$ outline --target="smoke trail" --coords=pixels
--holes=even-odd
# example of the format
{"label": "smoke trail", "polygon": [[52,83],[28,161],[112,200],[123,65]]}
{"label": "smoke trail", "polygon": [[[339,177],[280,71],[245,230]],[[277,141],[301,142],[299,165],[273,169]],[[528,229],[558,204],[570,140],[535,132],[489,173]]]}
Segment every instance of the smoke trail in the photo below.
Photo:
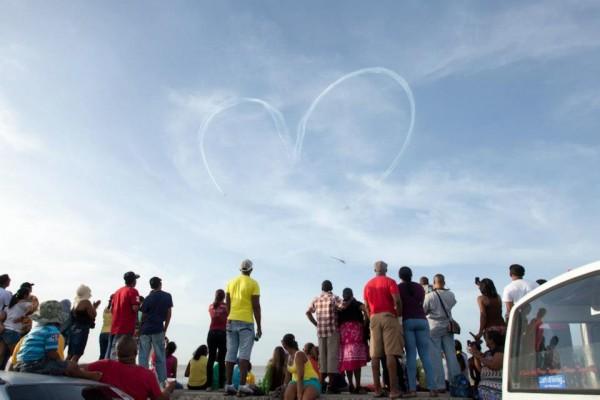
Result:
{"label": "smoke trail", "polygon": [[257,98],[235,98],[222,103],[205,118],[199,129],[199,144],[202,160],[211,180],[217,189],[221,194],[225,194],[221,187],[218,183],[211,170],[208,163],[205,150],[205,140],[206,132],[212,121],[216,116],[232,108],[244,103],[252,103],[261,105],[269,114],[274,122],[277,133],[284,146],[286,153],[290,154],[287,141],[288,133],[287,125],[283,116],[280,111],[267,102]]}
{"label": "smoke trail", "polygon": [[300,160],[304,141],[306,133],[306,126],[314,110],[325,96],[336,87],[342,83],[355,77],[367,74],[379,74],[384,75],[392,79],[403,89],[406,94],[410,104],[410,122],[405,139],[399,151],[386,170],[382,173],[377,182],[378,185],[391,174],[397,166],[403,154],[410,142],[414,126],[416,109],[413,94],[407,81],[401,76],[395,72],[386,68],[380,67],[373,67],[357,70],[349,73],[336,80],[324,89],[313,101],[299,123],[297,131],[297,139],[295,147],[295,157],[297,161]]}

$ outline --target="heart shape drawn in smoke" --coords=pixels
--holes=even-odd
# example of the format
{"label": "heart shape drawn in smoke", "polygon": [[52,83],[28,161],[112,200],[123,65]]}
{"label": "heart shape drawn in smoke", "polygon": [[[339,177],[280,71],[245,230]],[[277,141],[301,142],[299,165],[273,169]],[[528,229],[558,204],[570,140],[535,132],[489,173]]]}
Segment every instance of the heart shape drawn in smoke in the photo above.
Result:
{"label": "heart shape drawn in smoke", "polygon": [[295,146],[291,150],[285,138],[288,137],[288,128],[283,114],[276,108],[262,99],[246,97],[227,100],[214,109],[203,121],[199,130],[199,145],[203,163],[210,178],[215,187],[221,194],[225,193],[213,173],[207,160],[205,145],[206,134],[214,118],[232,108],[245,103],[257,104],[263,107],[270,116],[275,126],[278,135],[285,149],[291,156],[293,162],[298,163],[301,159],[307,124],[321,100],[339,85],[346,81],[359,76],[371,74],[383,75],[391,79],[403,89],[408,99],[410,107],[410,122],[401,146],[385,170],[379,176],[375,184],[380,184],[392,173],[399,163],[402,156],[410,142],[414,126],[416,109],[412,90],[404,78],[392,70],[382,67],[372,67],[357,70],[346,74],[330,84],[316,97],[302,117],[298,125]]}

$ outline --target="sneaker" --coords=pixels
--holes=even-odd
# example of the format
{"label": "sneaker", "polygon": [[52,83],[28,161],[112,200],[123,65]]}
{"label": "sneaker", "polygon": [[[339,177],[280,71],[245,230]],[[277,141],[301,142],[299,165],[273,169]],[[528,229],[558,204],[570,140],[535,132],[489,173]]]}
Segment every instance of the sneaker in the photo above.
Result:
{"label": "sneaker", "polygon": [[237,392],[234,386],[232,385],[225,385],[224,391],[225,395],[235,395]]}
{"label": "sneaker", "polygon": [[254,394],[254,392],[250,386],[251,385],[245,384],[247,385],[240,385],[238,391],[238,395],[243,396],[250,395],[250,396]]}

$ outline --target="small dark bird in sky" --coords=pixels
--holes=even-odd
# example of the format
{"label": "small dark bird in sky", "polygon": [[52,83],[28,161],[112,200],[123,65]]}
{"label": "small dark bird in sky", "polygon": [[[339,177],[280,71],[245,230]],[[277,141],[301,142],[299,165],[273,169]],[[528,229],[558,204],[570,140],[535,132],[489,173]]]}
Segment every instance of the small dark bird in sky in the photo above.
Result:
{"label": "small dark bird in sky", "polygon": [[330,256],[331,258],[340,262],[341,263],[346,264],[346,261],[343,259],[337,257],[331,256]]}

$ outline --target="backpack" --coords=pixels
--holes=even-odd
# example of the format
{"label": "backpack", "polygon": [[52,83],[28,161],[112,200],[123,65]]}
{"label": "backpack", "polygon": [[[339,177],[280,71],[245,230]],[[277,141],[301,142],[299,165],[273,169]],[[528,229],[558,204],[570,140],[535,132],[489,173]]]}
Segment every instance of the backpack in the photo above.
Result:
{"label": "backpack", "polygon": [[450,397],[455,397],[472,398],[472,390],[468,379],[462,374],[460,374],[455,376],[450,384]]}

